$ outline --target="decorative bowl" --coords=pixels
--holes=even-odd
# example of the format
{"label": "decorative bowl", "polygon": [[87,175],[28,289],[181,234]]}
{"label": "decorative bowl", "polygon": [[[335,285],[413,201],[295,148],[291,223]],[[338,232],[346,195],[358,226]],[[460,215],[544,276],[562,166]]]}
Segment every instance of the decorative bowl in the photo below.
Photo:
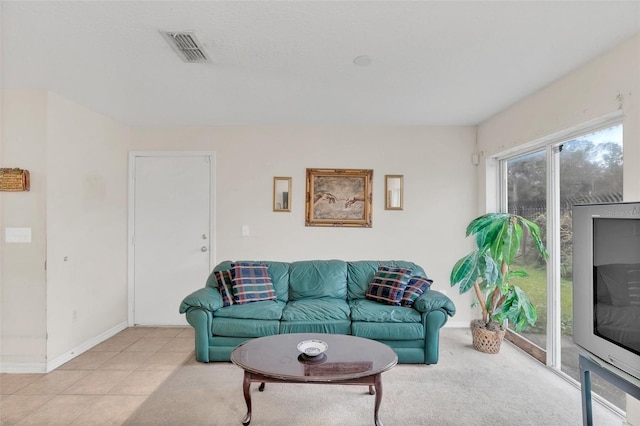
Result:
{"label": "decorative bowl", "polygon": [[297,348],[300,352],[309,357],[314,357],[320,355],[328,349],[328,344],[321,340],[313,339],[305,340],[298,343]]}

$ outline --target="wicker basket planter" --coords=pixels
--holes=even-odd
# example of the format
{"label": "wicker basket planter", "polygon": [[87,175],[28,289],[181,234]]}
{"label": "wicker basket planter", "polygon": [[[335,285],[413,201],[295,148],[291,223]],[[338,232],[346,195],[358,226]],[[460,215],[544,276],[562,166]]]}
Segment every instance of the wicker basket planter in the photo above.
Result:
{"label": "wicker basket planter", "polygon": [[487,328],[482,320],[473,320],[471,323],[471,327],[473,342],[473,348],[484,353],[495,354],[499,353],[501,344],[506,333],[506,330],[496,325],[496,327]]}

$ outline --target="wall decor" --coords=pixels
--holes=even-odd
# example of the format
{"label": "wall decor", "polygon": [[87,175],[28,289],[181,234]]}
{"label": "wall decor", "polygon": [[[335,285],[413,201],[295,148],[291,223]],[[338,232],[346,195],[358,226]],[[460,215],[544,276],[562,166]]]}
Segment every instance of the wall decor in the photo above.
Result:
{"label": "wall decor", "polygon": [[403,210],[403,175],[385,175],[385,210]]}
{"label": "wall decor", "polygon": [[273,212],[291,212],[291,187],[292,177],[274,177],[273,186]]}
{"label": "wall decor", "polygon": [[306,207],[305,226],[361,227],[372,227],[372,185],[373,169],[330,169],[308,168],[306,172]]}
{"label": "wall decor", "polygon": [[0,168],[0,191],[9,191],[13,192],[26,191],[30,191],[30,175],[28,170],[17,168]]}

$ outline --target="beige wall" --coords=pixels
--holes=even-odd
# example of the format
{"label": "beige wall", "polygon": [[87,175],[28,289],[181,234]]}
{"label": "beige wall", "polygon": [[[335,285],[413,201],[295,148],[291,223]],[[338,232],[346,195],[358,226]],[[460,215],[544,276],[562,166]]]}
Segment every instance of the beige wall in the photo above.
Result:
{"label": "beige wall", "polygon": [[79,105],[54,93],[49,93],[47,108],[48,115],[47,138],[47,258],[48,262],[47,281],[47,330],[49,337],[47,352],[49,362],[53,362],[67,352],[82,345],[102,333],[127,321],[127,161],[130,132],[129,128]]}
{"label": "beige wall", "polygon": [[[636,36],[579,69],[483,123],[478,127],[478,149],[483,158],[478,177],[479,207],[480,211],[495,209],[496,188],[491,177],[493,171],[490,157],[536,140],[601,118],[621,110],[623,114],[624,140],[624,198],[627,202],[640,200],[640,111],[639,107],[640,85],[640,36]],[[640,402],[628,396],[628,423],[635,426],[640,425]]]}
{"label": "beige wall", "polygon": [[2,167],[18,167],[30,170],[31,178],[31,192],[2,193],[2,227],[27,227],[32,229],[32,243],[5,243],[2,237],[2,308],[1,361],[3,371],[47,371],[67,360],[116,327],[126,325],[127,299],[126,275],[127,185],[127,155],[129,140],[128,128],[50,92],[31,90],[14,90],[2,92]]}
{"label": "beige wall", "polygon": [[[2,101],[1,167],[17,167],[29,170],[31,179],[31,192],[0,192],[0,225],[2,229],[0,265],[1,271],[0,292],[1,316],[0,360],[3,364],[20,363],[25,370],[36,368],[46,361],[46,276],[44,267],[46,256],[46,192],[47,182],[46,159],[46,91],[3,91]],[[32,243],[5,243],[5,227],[31,227]]]}
{"label": "beige wall", "polygon": [[640,200],[640,111],[639,107],[640,83],[640,36],[636,36],[547,87],[500,113],[478,126],[478,149],[482,158],[478,183],[480,211],[494,207],[491,199],[495,191],[492,181],[486,179],[486,161],[498,154],[551,135],[601,118],[622,111],[624,132],[624,197],[628,200]]}
{"label": "beige wall", "polygon": [[[475,192],[476,168],[470,161],[475,148],[475,127],[201,127],[184,128],[133,130],[131,150],[208,150],[216,152],[216,223],[215,248],[216,260],[261,259],[290,261],[305,259],[406,259],[419,263],[435,281],[434,289],[446,291],[461,310],[451,321],[467,324],[470,319],[468,295],[460,296],[450,288],[448,279],[451,267],[470,247],[464,236],[465,226],[474,215],[477,201]],[[373,227],[369,229],[309,227],[304,225],[305,205],[305,176],[307,168],[360,168],[373,169]],[[405,198],[403,211],[384,211],[384,174],[404,174]],[[272,208],[273,176],[292,176],[292,213],[273,213]],[[250,237],[241,237],[242,225],[249,225]]]}

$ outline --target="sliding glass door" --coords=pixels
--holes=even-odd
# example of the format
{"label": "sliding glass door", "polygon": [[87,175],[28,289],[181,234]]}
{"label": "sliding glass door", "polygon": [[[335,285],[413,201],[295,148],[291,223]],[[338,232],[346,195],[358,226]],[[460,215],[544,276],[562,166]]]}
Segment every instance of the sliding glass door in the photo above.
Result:
{"label": "sliding glass door", "polygon": [[[572,283],[572,227],[571,208],[575,204],[622,201],[622,124],[614,124],[595,131],[586,131],[574,137],[548,141],[537,148],[502,160],[505,208],[509,212],[523,216],[539,225],[544,242],[550,252],[550,261],[545,265],[540,261],[527,238],[523,238],[522,254],[517,261],[519,266],[528,272],[528,277],[518,278],[518,285],[525,290],[537,309],[538,317],[536,325],[525,329],[511,340],[541,361],[579,381],[578,350],[572,339],[573,326]],[[625,410],[625,394],[597,377],[593,377],[592,389],[621,410]]]}
{"label": "sliding glass door", "polygon": [[[559,175],[560,261],[560,307],[561,321],[560,325],[561,337],[561,371],[579,381],[578,350],[572,340],[573,325],[572,282],[572,231],[571,208],[573,204],[616,202],[622,201],[623,184],[622,179],[623,162],[622,153],[622,124],[577,137],[561,144],[559,152]],[[592,379],[594,391],[622,410],[625,409],[626,401],[624,393],[596,376]]]}
{"label": "sliding glass door", "polygon": [[[525,154],[506,161],[507,187],[508,193],[507,198],[508,212],[522,216],[538,224],[541,228],[543,241],[546,239],[544,231],[546,223],[547,209],[546,205],[547,193],[547,177],[546,150],[542,149],[537,151]],[[544,349],[546,345],[547,303],[547,289],[546,266],[540,258],[529,236],[525,233],[522,239],[520,254],[511,267],[515,270],[526,270],[528,277],[512,278],[513,283],[522,288],[536,307],[538,318],[535,326],[527,326],[520,334],[539,347]],[[520,342],[521,347],[526,342]]]}

